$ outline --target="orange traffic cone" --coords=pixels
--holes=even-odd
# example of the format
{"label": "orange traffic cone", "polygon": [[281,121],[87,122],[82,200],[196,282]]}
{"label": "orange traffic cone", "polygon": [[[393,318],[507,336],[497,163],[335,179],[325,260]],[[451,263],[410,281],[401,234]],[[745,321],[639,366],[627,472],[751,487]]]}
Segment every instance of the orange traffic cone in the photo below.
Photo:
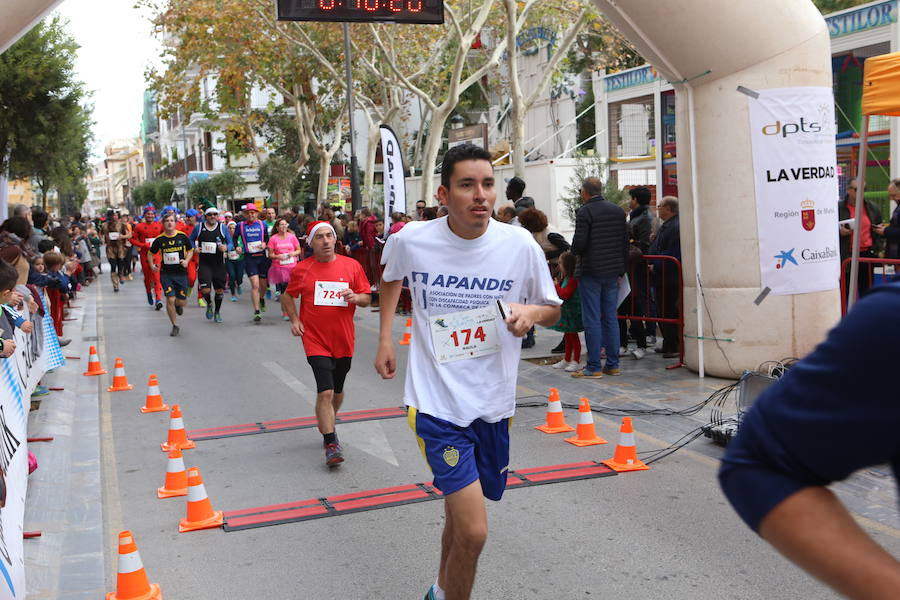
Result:
{"label": "orange traffic cone", "polygon": [[403,336],[399,342],[399,345],[410,345],[411,336],[412,318],[407,318],[405,326],[406,330],[403,335]]}
{"label": "orange traffic cone", "polygon": [[147,394],[145,404],[140,410],[143,413],[157,412],[169,410],[169,406],[164,403],[158,385],[158,380],[156,374],[151,374],[149,377]]}
{"label": "orange traffic cone", "polygon": [[133,386],[129,384],[124,369],[124,363],[122,358],[116,358],[113,381],[112,385],[106,390],[110,392],[132,390]]}
{"label": "orange traffic cone", "polygon": [[191,449],[195,448],[195,444],[192,440],[188,439],[184,427],[180,405],[177,404],[172,406],[170,416],[170,424],[168,432],[167,442],[161,444],[162,451],[167,452],[174,448],[182,449]]}
{"label": "orange traffic cone", "polygon": [[102,367],[96,347],[91,344],[89,357],[88,370],[82,374],[85,376],[94,376],[108,373]]}
{"label": "orange traffic cone", "polygon": [[187,517],[179,522],[179,532],[184,532],[218,527],[223,525],[223,511],[213,511],[211,503],[208,497],[198,468],[191,468],[188,472],[188,490]]}
{"label": "orange traffic cone", "polygon": [[187,476],[181,450],[176,447],[169,451],[166,476],[164,486],[158,488],[158,497],[160,499],[187,495]]}
{"label": "orange traffic cone", "polygon": [[106,594],[106,600],[162,600],[163,596],[158,584],[150,584],[142,563],[141,558],[131,531],[123,531],[119,533],[118,562],[118,568],[116,592]]}
{"label": "orange traffic cone", "polygon": [[635,440],[633,430],[631,417],[623,417],[622,424],[620,430],[620,439],[615,450],[614,457],[609,460],[600,461],[617,472],[622,472],[644,470],[648,470],[651,468],[637,458]]}
{"label": "orange traffic cone", "polygon": [[587,398],[580,398],[579,419],[576,430],[576,436],[564,439],[565,441],[577,446],[586,446],[604,444],[609,442],[597,436],[591,410]]}
{"label": "orange traffic cone", "polygon": [[550,388],[550,394],[548,400],[548,406],[546,416],[546,424],[534,427],[536,429],[551,434],[574,431],[574,428],[565,423],[559,394],[557,388]]}

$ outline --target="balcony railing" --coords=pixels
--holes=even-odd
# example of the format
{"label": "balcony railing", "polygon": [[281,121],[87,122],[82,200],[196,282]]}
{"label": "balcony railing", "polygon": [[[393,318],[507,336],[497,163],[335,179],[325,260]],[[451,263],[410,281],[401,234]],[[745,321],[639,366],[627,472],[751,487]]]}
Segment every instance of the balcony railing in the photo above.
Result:
{"label": "balcony railing", "polygon": [[[158,173],[161,178],[175,180],[185,177],[185,159],[180,159],[168,165],[158,169]],[[198,170],[197,165],[197,157],[194,153],[187,157],[187,171],[194,171]]]}

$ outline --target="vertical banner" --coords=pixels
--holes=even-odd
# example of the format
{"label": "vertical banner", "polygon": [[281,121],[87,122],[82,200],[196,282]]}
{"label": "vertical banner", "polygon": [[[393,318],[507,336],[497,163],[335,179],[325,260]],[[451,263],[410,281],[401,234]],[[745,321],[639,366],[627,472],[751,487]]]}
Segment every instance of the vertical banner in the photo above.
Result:
{"label": "vertical banner", "polygon": [[772,294],[785,295],[831,290],[838,288],[840,267],[837,206],[839,197],[836,158],[833,89],[822,87],[795,87],[759,91],[759,98],[748,98],[756,196],[761,287],[770,288]]}
{"label": "vertical banner", "polygon": [[[30,395],[47,369],[61,366],[64,361],[53,326],[48,302],[42,297],[46,316],[42,319],[39,314],[28,314],[27,306],[20,312],[24,318],[35,323],[30,335],[17,328],[13,335],[17,348],[11,357],[0,360],[0,476],[3,480],[5,493],[0,494],[0,600],[24,599],[26,595],[23,547],[23,524],[28,472],[27,447],[27,418],[30,407]],[[1,326],[5,338],[11,333]],[[19,287],[24,294],[31,294],[26,289]]]}
{"label": "vertical banner", "polygon": [[390,231],[391,223],[391,215],[395,212],[406,213],[406,200],[405,171],[403,162],[402,149],[396,135],[388,125],[382,124],[380,128],[381,144],[384,173],[384,208],[385,236]]}

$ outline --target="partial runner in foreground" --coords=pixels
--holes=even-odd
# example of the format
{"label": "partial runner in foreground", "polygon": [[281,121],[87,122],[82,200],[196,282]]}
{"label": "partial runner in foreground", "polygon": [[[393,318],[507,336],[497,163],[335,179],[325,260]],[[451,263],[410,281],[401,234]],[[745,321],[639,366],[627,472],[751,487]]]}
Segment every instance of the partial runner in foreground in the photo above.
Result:
{"label": "partial runner in foreground", "polygon": [[151,260],[151,268],[155,269],[161,269],[160,280],[167,301],[166,310],[172,325],[170,336],[177,336],[180,331],[177,321],[177,316],[182,314],[186,303],[188,284],[188,266],[193,255],[192,245],[187,235],[176,229],[176,217],[174,212],[167,212],[163,218],[163,232],[154,241],[150,248],[150,254],[155,255],[161,253],[162,257],[161,266]]}
{"label": "partial runner in foreground", "polygon": [[[371,286],[360,264],[355,260],[335,253],[336,235],[331,223],[317,220],[309,225],[306,238],[314,254],[296,265],[291,272],[287,287],[280,300],[284,312],[290,321],[292,334],[301,337],[308,362],[312,368],[317,388],[316,415],[325,450],[326,465],[335,466],[344,461],[343,452],[335,431],[336,415],[344,400],[344,383],[351,366],[355,342],[354,314],[356,306],[367,307],[371,300]],[[297,297],[300,301],[299,315],[296,306]]]}
{"label": "partial runner in foreground", "polygon": [[404,398],[409,408],[409,420],[434,476],[434,483],[444,493],[446,517],[437,579],[424,598],[457,600],[470,598],[479,556],[488,534],[484,497],[499,501],[505,489],[509,458],[509,421],[515,410],[516,381],[523,337],[535,323],[548,327],[559,321],[560,303],[541,249],[526,230],[494,221],[491,216],[497,193],[490,153],[469,143],[450,149],[444,156],[438,198],[448,209],[448,217],[425,222],[410,223],[388,238],[384,253],[380,341],[374,368],[385,378],[395,377],[397,367],[392,324],[404,277],[408,280],[414,302],[412,343],[410,347]]}

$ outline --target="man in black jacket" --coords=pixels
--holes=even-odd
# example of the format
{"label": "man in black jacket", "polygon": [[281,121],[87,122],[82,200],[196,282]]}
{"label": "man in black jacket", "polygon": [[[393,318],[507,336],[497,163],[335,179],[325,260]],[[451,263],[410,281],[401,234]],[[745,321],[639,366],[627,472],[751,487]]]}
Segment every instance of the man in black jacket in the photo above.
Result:
{"label": "man in black jacket", "polygon": [[[649,251],[652,226],[649,208],[651,193],[647,187],[637,187],[629,190],[631,211],[628,222],[629,250],[628,271],[632,292],[623,302],[619,309],[619,315],[645,316],[648,281],[646,261],[641,257]],[[647,341],[646,323],[639,319],[631,319],[631,334],[636,343],[636,348],[630,352],[635,359],[641,359],[646,355]],[[627,321],[622,318],[619,322],[621,346],[627,351]]]}
{"label": "man in black jacket", "polygon": [[[618,288],[619,280],[625,273],[628,250],[628,238],[625,214],[622,208],[607,201],[602,196],[602,183],[596,176],[584,179],[581,190],[582,207],[577,211],[575,231],[571,250],[579,260],[576,272],[579,282],[585,338],[589,359],[585,368],[572,374],[573,377],[601,378],[604,373],[608,375],[620,375],[619,362],[619,330],[617,322]],[[601,373],[600,348],[605,348],[607,362]]]}
{"label": "man in black jacket", "polygon": [[[659,228],[649,250],[649,254],[671,256],[681,261],[680,228],[678,210],[678,200],[671,196],[666,196],[659,202],[657,207],[659,216],[663,223]],[[676,319],[679,315],[680,281],[678,270],[672,261],[656,260],[653,266],[653,275],[658,316],[662,318]],[[680,354],[679,349],[681,343],[678,326],[671,323],[660,323],[660,329],[663,335],[663,344],[661,349],[656,349],[666,358],[677,358]]]}

